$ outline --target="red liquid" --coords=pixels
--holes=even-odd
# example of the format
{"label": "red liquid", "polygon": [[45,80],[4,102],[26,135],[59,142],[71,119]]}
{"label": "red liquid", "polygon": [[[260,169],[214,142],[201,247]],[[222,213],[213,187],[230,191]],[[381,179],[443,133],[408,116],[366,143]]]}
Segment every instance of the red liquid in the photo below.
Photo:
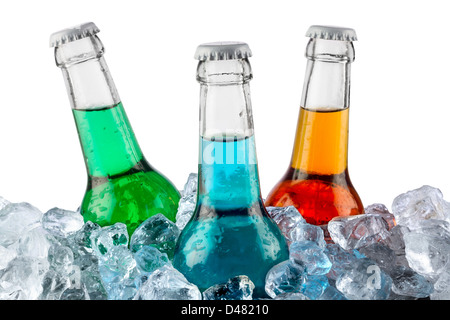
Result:
{"label": "red liquid", "polygon": [[265,202],[265,206],[276,206],[280,207],[291,206],[295,206],[308,223],[316,225],[322,225],[326,224],[333,218],[337,216],[346,216],[364,213],[364,208],[360,199],[349,179],[347,170],[340,174],[334,175],[309,175],[298,170],[290,168],[283,179],[275,186],[268,196]]}

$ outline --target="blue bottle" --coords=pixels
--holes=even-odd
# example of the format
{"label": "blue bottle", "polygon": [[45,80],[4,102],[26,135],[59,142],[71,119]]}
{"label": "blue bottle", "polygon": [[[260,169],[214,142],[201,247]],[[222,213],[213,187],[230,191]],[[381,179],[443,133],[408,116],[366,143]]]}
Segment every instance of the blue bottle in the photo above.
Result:
{"label": "blue bottle", "polygon": [[252,77],[251,69],[248,59],[252,54],[247,44],[236,42],[202,44],[197,48],[196,57],[199,61],[197,72],[197,79],[200,84],[200,130],[197,203],[193,216],[180,235],[175,250],[173,264],[191,282],[197,285],[202,291],[213,285],[223,283],[234,276],[247,275],[255,285],[253,298],[267,297],[264,288],[266,274],[273,265],[288,259],[288,248],[284,238],[276,224],[269,216],[263,204],[260,188],[256,155],[249,83]]}

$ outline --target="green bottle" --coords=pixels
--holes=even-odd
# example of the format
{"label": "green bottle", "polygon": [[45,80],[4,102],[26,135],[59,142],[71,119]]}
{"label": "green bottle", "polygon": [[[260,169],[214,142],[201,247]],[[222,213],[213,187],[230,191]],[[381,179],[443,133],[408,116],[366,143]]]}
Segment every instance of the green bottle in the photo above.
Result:
{"label": "green bottle", "polygon": [[117,222],[126,223],[130,236],[143,221],[156,214],[163,213],[171,222],[175,220],[180,194],[170,181],[150,165],[142,153],[122,104],[103,55],[105,49],[96,34],[100,31],[94,23],[90,22],[71,28],[62,30],[51,35],[50,45],[55,48],[55,58],[57,66],[61,68],[68,92],[88,175],[87,188],[80,209],[85,221],[91,221],[103,226],[111,225]]}

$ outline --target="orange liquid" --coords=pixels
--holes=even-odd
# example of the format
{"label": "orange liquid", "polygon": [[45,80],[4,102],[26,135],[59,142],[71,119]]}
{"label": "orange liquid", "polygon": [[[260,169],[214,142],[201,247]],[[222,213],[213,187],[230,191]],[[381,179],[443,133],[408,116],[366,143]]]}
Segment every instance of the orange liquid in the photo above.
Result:
{"label": "orange liquid", "polygon": [[330,111],[313,111],[301,108],[292,158],[291,166],[285,175],[269,194],[265,202],[265,206],[295,206],[308,223],[319,225],[327,224],[331,219],[337,216],[346,216],[364,213],[364,208],[360,199],[349,178],[347,167],[349,109]]}

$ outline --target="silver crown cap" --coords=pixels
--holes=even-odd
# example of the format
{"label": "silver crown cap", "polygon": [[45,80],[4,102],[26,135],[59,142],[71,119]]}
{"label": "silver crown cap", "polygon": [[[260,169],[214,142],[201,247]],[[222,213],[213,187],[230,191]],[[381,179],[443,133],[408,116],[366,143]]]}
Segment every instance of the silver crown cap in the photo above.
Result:
{"label": "silver crown cap", "polygon": [[311,25],[306,33],[306,37],[328,40],[349,41],[356,41],[357,39],[356,33],[354,29],[350,28],[330,26]]}
{"label": "silver crown cap", "polygon": [[232,60],[245,59],[252,56],[252,53],[247,43],[241,42],[212,42],[210,43],[205,43],[198,46],[195,53],[195,59],[202,61],[215,60]]}
{"label": "silver crown cap", "polygon": [[50,47],[56,47],[66,43],[82,39],[96,34],[101,30],[92,22],[87,22],[70,28],[64,29],[54,33],[50,37]]}

